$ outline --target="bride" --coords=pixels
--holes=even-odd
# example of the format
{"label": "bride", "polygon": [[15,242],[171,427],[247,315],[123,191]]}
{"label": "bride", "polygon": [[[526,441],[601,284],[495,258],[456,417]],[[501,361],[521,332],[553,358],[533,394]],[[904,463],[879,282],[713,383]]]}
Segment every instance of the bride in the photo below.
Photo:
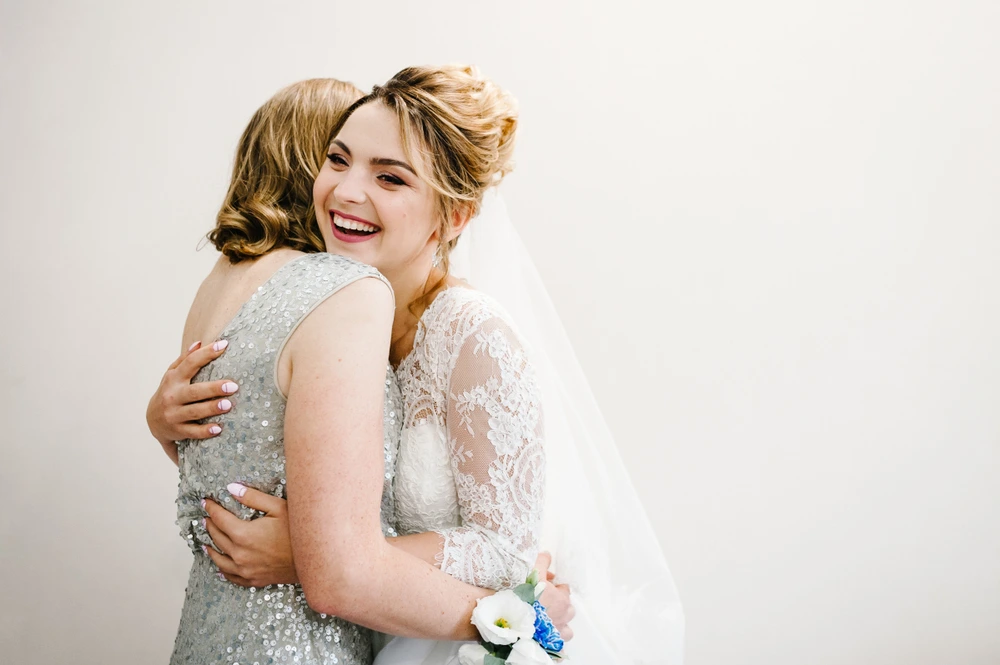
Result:
{"label": "bride", "polygon": [[[517,119],[510,98],[468,68],[410,69],[402,72],[351,107],[340,122],[314,189],[319,225],[328,250],[378,267],[393,285],[398,300],[390,353],[403,396],[403,431],[394,479],[397,545],[458,579],[483,588],[507,588],[522,582],[534,563],[542,533],[542,504],[549,512],[543,538],[556,555],[560,576],[574,584],[574,605],[581,611],[574,639],[565,652],[578,662],[680,662],[683,623],[672,580],[600,417],[577,413],[593,403],[538,279],[497,198],[485,192],[508,171]],[[244,523],[212,502],[206,502],[208,531],[226,554],[207,550],[224,575],[236,584],[257,586],[297,581],[282,500],[248,489],[238,500],[275,518]],[[189,429],[191,409],[168,409],[166,395],[183,395],[184,374],[173,373],[150,403],[150,426],[161,442]],[[459,643],[395,638],[380,653],[376,663],[440,663],[454,661]],[[455,271],[497,297],[489,297],[449,272],[452,251],[462,236]],[[212,405],[227,392],[197,396]],[[432,228],[418,221],[438,218]]]}

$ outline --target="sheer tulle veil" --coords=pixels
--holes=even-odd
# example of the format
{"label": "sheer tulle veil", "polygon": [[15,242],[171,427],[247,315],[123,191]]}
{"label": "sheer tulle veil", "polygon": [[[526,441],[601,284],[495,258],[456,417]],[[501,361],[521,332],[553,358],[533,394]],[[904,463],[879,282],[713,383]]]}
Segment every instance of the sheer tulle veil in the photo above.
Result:
{"label": "sheer tulle veil", "polygon": [[566,649],[574,663],[666,664],[679,665],[683,662],[684,618],[676,586],[650,523],[627,474],[613,438],[605,422],[537,270],[507,214],[502,198],[493,188],[485,195],[481,211],[465,230],[451,256],[452,274],[494,298],[511,316],[535,364],[542,393],[547,461],[546,501],[542,548],[553,553],[556,578],[570,583],[578,618],[573,622],[575,636]]}

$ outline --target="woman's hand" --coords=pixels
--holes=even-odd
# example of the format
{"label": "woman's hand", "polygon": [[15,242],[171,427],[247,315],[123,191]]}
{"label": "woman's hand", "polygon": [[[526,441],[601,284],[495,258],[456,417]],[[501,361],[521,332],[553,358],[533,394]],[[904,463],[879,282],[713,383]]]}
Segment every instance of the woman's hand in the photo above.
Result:
{"label": "woman's hand", "polygon": [[243,520],[211,500],[205,500],[205,509],[209,515],[205,523],[209,534],[221,553],[210,547],[205,547],[205,552],[213,561],[226,579],[235,584],[246,587],[261,587],[273,584],[295,584],[299,582],[292,556],[287,513],[287,502],[283,499],[234,483],[227,487],[232,496],[243,505],[265,513],[263,517],[249,521]]}
{"label": "woman's hand", "polygon": [[172,364],[162,378],[158,389],[149,402],[146,416],[149,430],[164,446],[175,441],[187,439],[207,439],[218,435],[222,430],[221,425],[214,423],[201,424],[195,421],[230,411],[233,401],[225,398],[238,391],[238,385],[230,380],[224,380],[191,384],[191,380],[200,369],[223,354],[228,344],[226,340],[220,340],[204,348],[197,341]]}
{"label": "woman's hand", "polygon": [[545,607],[547,613],[564,641],[570,641],[573,636],[573,629],[568,625],[575,615],[575,610],[572,605],[570,588],[568,584],[555,585],[554,580],[555,575],[548,570],[552,561],[551,555],[546,552],[541,552],[536,559],[535,569],[539,571],[539,576],[545,579],[545,589],[538,601]]}

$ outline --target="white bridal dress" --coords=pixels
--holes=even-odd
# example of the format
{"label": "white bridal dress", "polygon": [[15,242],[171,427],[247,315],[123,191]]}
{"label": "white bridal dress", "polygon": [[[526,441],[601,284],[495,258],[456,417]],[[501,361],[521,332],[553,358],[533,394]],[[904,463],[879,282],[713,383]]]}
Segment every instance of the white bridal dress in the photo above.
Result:
{"label": "white bridal dress", "polygon": [[[412,352],[396,370],[404,402],[404,421],[395,481],[397,527],[400,534],[435,531],[442,536],[441,568],[450,575],[476,586],[499,589],[523,583],[540,549],[552,552],[557,581],[570,583],[577,615],[573,622],[574,636],[563,652],[575,665],[682,665],[684,618],[677,591],[661,549],[542,282],[496,191],[488,192],[479,216],[468,226],[452,256],[452,272],[476,288],[453,287],[440,293],[421,318]],[[396,637],[377,654],[375,665],[455,665],[460,644]]]}

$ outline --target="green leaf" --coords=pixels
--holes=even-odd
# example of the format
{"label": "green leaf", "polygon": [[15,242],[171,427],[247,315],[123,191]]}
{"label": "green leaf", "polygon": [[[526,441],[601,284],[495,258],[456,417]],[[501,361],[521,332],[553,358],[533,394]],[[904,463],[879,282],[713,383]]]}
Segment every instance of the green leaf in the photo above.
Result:
{"label": "green leaf", "polygon": [[499,645],[492,651],[493,655],[494,655],[504,661],[509,657],[512,651],[512,645]]}
{"label": "green leaf", "polygon": [[533,586],[529,584],[522,584],[513,589],[514,593],[523,601],[532,606],[535,600],[535,599]]}
{"label": "green leaf", "polygon": [[539,583],[539,573],[537,569],[533,569],[527,578],[525,583],[535,586]]}
{"label": "green leaf", "polygon": [[505,660],[496,656],[490,654],[486,654],[484,661],[484,665],[505,665]]}

